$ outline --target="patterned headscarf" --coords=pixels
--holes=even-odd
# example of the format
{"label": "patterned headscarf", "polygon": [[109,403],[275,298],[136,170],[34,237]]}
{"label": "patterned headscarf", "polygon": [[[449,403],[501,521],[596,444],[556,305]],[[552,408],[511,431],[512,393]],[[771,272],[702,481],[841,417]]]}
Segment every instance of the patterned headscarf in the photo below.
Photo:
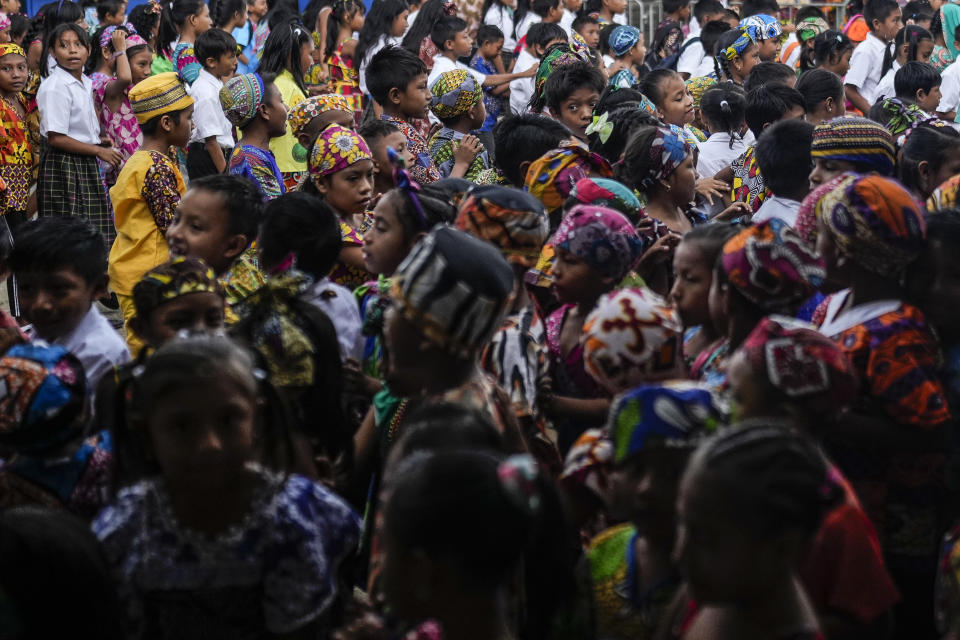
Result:
{"label": "patterned headscarf", "polygon": [[782,27],[777,19],[772,16],[764,14],[756,14],[741,21],[739,26],[742,30],[746,31],[754,42],[760,42],[769,39],[779,38],[783,32]]}
{"label": "patterned headscarf", "polygon": [[541,248],[549,234],[549,220],[541,203],[526,192],[500,186],[493,185],[478,187],[470,191],[468,196],[461,206],[455,222],[456,227],[497,246],[508,262],[530,268],[535,264]]}
{"label": "patterned headscarf", "polygon": [[657,127],[657,132],[653,139],[649,150],[650,164],[650,173],[640,181],[640,187],[645,190],[656,184],[661,180],[668,179],[693,151],[693,147],[680,135],[670,128],[664,127]]}
{"label": "patterned headscarf", "polygon": [[606,277],[611,277],[617,282],[623,279],[635,265],[640,256],[642,246],[640,238],[630,221],[617,211],[604,207],[589,205],[578,205],[573,207],[558,227],[551,241],[556,250],[568,251]]}
{"label": "patterned headscarf", "polygon": [[694,101],[694,109],[700,109],[702,98],[706,91],[718,84],[716,79],[710,76],[700,76],[691,78],[686,81],[687,88]]}
{"label": "patterned headscarf", "polygon": [[632,190],[614,179],[589,177],[580,179],[575,185],[569,196],[577,199],[580,203],[601,206],[613,209],[623,214],[633,222],[638,222],[642,214],[640,201]]}
{"label": "patterned headscarf", "polygon": [[56,448],[82,435],[84,430],[83,417],[86,399],[86,386],[83,366],[77,358],[61,346],[48,346],[42,342],[12,346],[0,360],[0,446],[11,452],[37,453]]}
{"label": "patterned headscarf", "polygon": [[722,64],[727,61],[731,61],[735,58],[741,56],[750,46],[754,44],[754,40],[746,29],[740,28],[740,35],[732,44],[722,51],[719,51],[716,57]]}
{"label": "patterned headscarf", "polygon": [[683,377],[683,327],[675,310],[656,294],[645,288],[616,290],[601,297],[585,321],[582,332],[583,358],[586,371],[608,391],[615,394],[647,382]]}
{"label": "patterned headscarf", "polygon": [[665,60],[673,55],[678,54],[684,38],[682,26],[679,22],[672,21],[661,24],[654,33],[653,40],[651,49],[655,56],[661,61]]}
{"label": "patterned headscarf", "polygon": [[907,266],[915,260],[923,249],[926,228],[922,212],[910,194],[898,183],[891,179],[875,175],[861,176],[847,172],[834,182],[832,190],[822,197],[816,209],[817,218],[829,229],[839,250],[863,268],[885,277],[898,277]]}
{"label": "patterned headscarf", "polygon": [[[111,25],[105,28],[101,34],[99,41],[99,46],[101,49],[109,46],[114,32],[119,28],[123,28],[127,33],[126,38],[126,48],[147,43],[138,34],[132,24],[127,23],[123,25]],[[135,37],[135,42],[131,43],[130,39]]]}
{"label": "patterned headscarf", "polygon": [[0,12],[0,31],[6,30],[10,28],[12,24],[11,20],[7,14],[3,12]]}
{"label": "patterned headscarf", "polygon": [[615,57],[620,57],[624,55],[638,43],[641,37],[641,31],[635,27],[627,25],[619,25],[612,30],[608,38],[608,43],[611,51]]}
{"label": "patterned headscarf", "polygon": [[543,203],[549,214],[561,208],[571,193],[576,183],[582,178],[594,176],[611,178],[613,174],[612,168],[604,158],[592,152],[581,142],[572,139],[561,143],[559,147],[548,152],[530,164],[525,178],[524,189]]}
{"label": "patterned headscarf", "polygon": [[796,27],[796,32],[799,43],[803,43],[830,29],[829,24],[822,18],[818,16],[811,16],[802,20]]}
{"label": "patterned headscarf", "polygon": [[918,106],[915,103],[905,104],[898,98],[887,98],[880,104],[885,118],[887,119],[886,127],[893,136],[898,136],[911,128],[912,126],[929,118],[930,116]]}
{"label": "patterned headscarf", "polygon": [[146,273],[134,287],[132,294],[136,315],[144,320],[156,309],[167,302],[188,294],[204,292],[211,292],[223,296],[224,292],[213,270],[200,259],[189,257],[178,256]]}
{"label": "patterned headscarf", "polygon": [[591,492],[602,502],[606,502],[609,485],[609,475],[612,470],[613,460],[613,444],[603,429],[589,429],[578,437],[567,454],[560,478],[561,483],[567,486],[582,486]]}
{"label": "patterned headscarf", "polygon": [[430,107],[436,117],[443,120],[457,117],[467,113],[483,99],[483,90],[482,86],[471,73],[461,69],[455,69],[441,74],[430,88],[432,96]]}
{"label": "patterned headscarf", "polygon": [[297,137],[308,124],[315,118],[328,111],[342,111],[352,115],[353,111],[344,96],[336,94],[322,94],[324,95],[313,96],[301,101],[291,108],[288,114],[287,119],[292,136]]}
{"label": "patterned headscarf", "polygon": [[940,8],[942,27],[942,32],[945,42],[945,47],[948,52],[954,52],[955,38],[955,31],[960,25],[960,6],[953,2],[946,2]]}
{"label": "patterned headscarf", "polygon": [[633,455],[654,448],[694,448],[702,436],[715,432],[726,422],[727,412],[717,397],[704,385],[692,382],[671,382],[666,384],[641,386],[620,395],[613,402],[609,416],[608,429],[614,443],[614,459],[618,464]]}
{"label": "patterned headscarf", "polygon": [[773,219],[745,229],[726,242],[722,251],[722,265],[729,281],[745,298],[768,313],[782,313],[791,314],[821,286],[826,275],[824,263],[813,246],[807,245],[791,227],[780,219]]}
{"label": "patterned headscarf", "polygon": [[582,52],[572,47],[557,46],[551,49],[542,59],[535,75],[535,94],[542,97],[546,81],[555,70],[563,66],[573,64],[580,62],[589,62]]}
{"label": "patterned headscarf", "polygon": [[882,175],[889,176],[893,174],[895,159],[895,149],[890,132],[878,123],[863,117],[845,116],[817,125],[814,130],[811,151],[811,158],[843,160],[857,164],[869,171],[875,171]]}
{"label": "patterned headscarf", "polygon": [[837,176],[829,181],[820,185],[805,196],[800,206],[794,227],[801,239],[809,246],[816,246],[817,236],[816,210],[824,196],[832,190],[834,186],[842,180],[842,176]]}
{"label": "patterned headscarf", "polygon": [[314,176],[324,176],[336,173],[364,159],[372,159],[372,155],[364,139],[351,129],[347,129],[336,124],[332,124],[320,133],[311,150],[308,166],[310,174]]}
{"label": "patterned headscarf", "polygon": [[249,73],[236,76],[226,81],[220,90],[219,95],[220,103],[226,117],[234,126],[242,129],[256,117],[258,108],[264,103],[266,90],[263,80],[258,73]]}
{"label": "patterned headscarf", "polygon": [[10,54],[14,54],[26,57],[25,53],[21,46],[12,42],[7,43],[0,43],[0,57]]}
{"label": "patterned headscarf", "polygon": [[927,210],[931,212],[943,209],[956,207],[958,202],[958,192],[960,192],[960,175],[955,175],[937,187],[928,199],[926,203]]}
{"label": "patterned headscarf", "polygon": [[761,320],[740,347],[755,373],[765,379],[783,398],[770,398],[774,401],[796,402],[808,415],[828,417],[839,412],[855,397],[858,387],[856,372],[845,353],[836,342],[817,331],[812,326],[787,317],[773,315]]}

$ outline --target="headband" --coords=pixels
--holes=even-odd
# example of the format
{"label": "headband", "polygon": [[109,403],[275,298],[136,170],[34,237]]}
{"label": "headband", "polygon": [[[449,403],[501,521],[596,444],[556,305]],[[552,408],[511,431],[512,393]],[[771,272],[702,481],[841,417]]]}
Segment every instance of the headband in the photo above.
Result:
{"label": "headband", "polygon": [[641,181],[641,186],[647,190],[661,180],[668,179],[692,151],[691,145],[670,129],[663,127],[657,127],[657,132],[651,144],[649,152],[651,163],[649,175]]}
{"label": "headband", "polygon": [[733,60],[735,58],[741,56],[748,47],[755,42],[747,30],[740,28],[740,34],[736,41],[724,49],[718,52],[717,59],[721,62]]}
{"label": "headband", "polygon": [[24,51],[21,46],[20,46],[15,43],[12,42],[8,43],[4,43],[0,44],[0,57],[11,54],[19,55],[25,58],[26,56]]}

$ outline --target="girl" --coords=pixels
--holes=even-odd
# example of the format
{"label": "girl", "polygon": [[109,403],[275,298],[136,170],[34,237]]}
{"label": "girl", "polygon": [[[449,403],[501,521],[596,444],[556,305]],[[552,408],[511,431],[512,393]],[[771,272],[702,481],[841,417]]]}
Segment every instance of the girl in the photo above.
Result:
{"label": "girl", "polygon": [[3,141],[0,147],[0,177],[7,187],[2,208],[3,217],[11,231],[27,219],[31,190],[34,180],[33,170],[35,149],[31,140],[39,133],[31,125],[35,118],[36,102],[27,99],[22,92],[27,83],[28,75],[26,55],[22,48],[12,43],[0,44],[0,133]]}
{"label": "girl", "polygon": [[130,12],[129,19],[137,34],[141,36],[153,50],[154,54],[151,64],[151,75],[174,71],[170,58],[172,54],[169,42],[165,44],[158,41],[158,35],[161,21],[162,11],[161,3],[157,0],[151,0],[133,8]]}
{"label": "girl", "polygon": [[234,29],[232,34],[241,49],[241,53],[238,56],[238,65],[237,74],[250,73],[253,56],[254,33],[267,12],[267,0],[247,0],[247,19],[246,23]]}
{"label": "girl", "polygon": [[819,68],[802,73],[795,88],[804,98],[805,118],[807,122],[817,125],[834,118],[845,115],[845,106],[846,102],[844,88],[841,78],[834,73],[825,69]]}
{"label": "girl", "polygon": [[626,16],[627,4],[626,0],[589,0],[586,4],[584,11],[586,14],[596,18],[601,29],[608,25],[615,24],[626,24]]}
{"label": "girl", "polygon": [[656,109],[656,116],[666,125],[674,125],[682,128],[694,121],[694,109],[693,100],[681,76],[675,71],[668,69],[658,69],[649,73],[644,79],[639,88],[642,94],[652,102]]}
{"label": "girl", "polygon": [[193,48],[197,36],[212,27],[209,9],[204,0],[174,0],[164,6],[158,37],[158,47],[172,46],[171,63],[185,84],[189,86],[195,81],[203,67],[196,57]]}
{"label": "girl", "polygon": [[[80,5],[70,0],[51,2],[40,7],[33,19],[33,25],[30,31],[24,39],[28,44],[27,51],[29,69],[41,71],[42,76],[41,61],[47,59],[49,68],[53,60],[50,56],[53,48],[48,44],[50,34],[61,24],[73,23],[79,25],[86,34],[87,29],[83,17],[83,11]],[[39,75],[35,81],[39,84]]]}
{"label": "girl", "polygon": [[[295,19],[274,27],[264,46],[259,67],[260,73],[275,74],[274,85],[279,90],[282,100],[288,111],[306,98],[306,87],[304,81],[304,73],[311,65],[314,46],[311,34]],[[284,179],[287,190],[294,188],[307,168],[306,163],[297,161],[293,156],[293,148],[298,142],[288,130],[283,135],[270,140],[270,146]]]}
{"label": "girl", "polygon": [[247,9],[246,0],[212,0],[210,7],[210,15],[212,26],[232,34],[235,29],[242,27],[247,24]]}
{"label": "girl", "polygon": [[358,65],[355,55],[358,42],[352,35],[362,30],[365,12],[363,4],[357,0],[338,0],[334,3],[327,29],[327,40],[324,50],[324,57],[331,77],[333,93],[344,96],[354,113],[355,122],[359,124],[363,109],[363,95],[360,91]]}
{"label": "girl", "polygon": [[508,55],[511,61],[513,57],[513,53],[517,43],[514,33],[514,13],[517,8],[517,0],[486,0],[482,12],[484,24],[498,27],[503,34],[504,38],[502,49],[502,55]]}
{"label": "girl", "polygon": [[401,45],[419,57],[427,67],[428,75],[432,70],[435,56],[440,52],[431,37],[432,30],[440,19],[453,13],[452,6],[444,0],[427,0],[418,11],[415,19],[408,17],[409,28],[403,38]]}
{"label": "girl", "polygon": [[960,134],[950,125],[937,126],[933,123],[924,123],[910,129],[902,146],[898,170],[899,181],[922,202],[926,201],[937,187],[952,176],[960,173]]}
{"label": "girl", "polygon": [[41,130],[48,146],[41,159],[37,191],[39,215],[83,215],[112,243],[115,233],[110,206],[97,163],[98,159],[113,167],[119,166],[123,158],[121,152],[102,142],[91,82],[82,71],[91,50],[86,32],[74,22],[58,26],[50,35],[48,42],[57,64],[48,74],[45,60],[41,61],[45,77],[37,94],[37,104],[42,115]]}
{"label": "girl", "polygon": [[850,67],[850,58],[853,52],[855,45],[846,35],[837,31],[829,30],[815,36],[813,43],[813,56],[816,67],[830,71],[843,79]]}
{"label": "girl", "polygon": [[681,24],[677,22],[665,22],[659,26],[655,32],[649,53],[645,58],[643,64],[643,71],[647,72],[656,69],[675,69],[684,35]]}
{"label": "girl", "polygon": [[713,177],[744,153],[753,140],[753,136],[745,126],[746,94],[742,88],[728,81],[706,91],[701,102],[701,115],[710,135],[707,141],[700,143],[697,165],[697,173],[702,176]]}
{"label": "girl", "polygon": [[696,451],[682,479],[678,503],[678,537],[674,554],[693,598],[702,606],[685,628],[682,637],[691,639],[748,638],[790,638],[794,640],[822,640],[815,612],[800,583],[796,564],[827,512],[842,500],[843,491],[815,445],[792,429],[764,424],[727,430],[710,439]]}
{"label": "girl", "polygon": [[935,14],[930,30],[935,39],[935,45],[931,56],[930,63],[937,71],[941,73],[956,60],[957,52],[955,44],[955,34],[957,27],[960,27],[960,7],[948,2],[941,6]]}
{"label": "girl", "polygon": [[[319,634],[336,614],[341,562],[352,553],[358,540],[359,520],[341,498],[303,476],[285,473],[285,465],[273,463],[267,452],[283,447],[289,436],[277,392],[256,373],[252,358],[232,341],[219,337],[195,337],[170,341],[147,361],[143,369],[118,388],[115,401],[123,410],[115,430],[115,442],[139,474],[139,481],[119,491],[112,506],[102,511],[93,526],[121,586],[121,595],[130,613],[127,623],[133,635],[167,636],[191,628],[199,634]],[[155,562],[159,549],[165,561]]]}
{"label": "girl", "polygon": [[738,84],[742,85],[749,73],[760,61],[758,45],[753,41],[747,31],[742,29],[733,29],[721,35],[716,43],[715,70],[718,79],[726,79]]}
{"label": "girl", "polygon": [[[123,27],[110,26],[99,31],[96,37],[101,45],[90,59],[99,61],[98,71],[91,75],[95,102],[102,132],[109,138],[114,149],[120,151],[123,163],[139,149],[143,139],[141,131],[131,107],[128,95],[130,88],[151,75],[152,50],[140,36],[128,33]],[[111,186],[115,183],[119,170],[109,166],[101,166],[107,185]]]}
{"label": "girl", "polygon": [[894,175],[895,159],[895,148],[889,131],[878,123],[864,117],[839,117],[815,127],[811,151],[814,167],[810,174],[811,190],[846,171],[855,171],[861,173],[877,173],[884,176]]}
{"label": "girl", "polygon": [[894,85],[894,78],[897,70],[909,61],[917,61],[929,64],[934,45],[933,36],[924,28],[914,25],[908,25],[901,29],[894,38],[894,44],[896,55],[891,67],[882,78],[877,89],[877,101],[885,98],[896,97],[896,93]]}
{"label": "girl", "polygon": [[364,95],[369,95],[365,78],[365,69],[375,54],[389,44],[398,44],[408,27],[407,18],[409,11],[407,0],[380,0],[371,7],[370,13],[366,16],[363,27],[360,32],[354,58],[360,61],[359,68],[359,85]]}

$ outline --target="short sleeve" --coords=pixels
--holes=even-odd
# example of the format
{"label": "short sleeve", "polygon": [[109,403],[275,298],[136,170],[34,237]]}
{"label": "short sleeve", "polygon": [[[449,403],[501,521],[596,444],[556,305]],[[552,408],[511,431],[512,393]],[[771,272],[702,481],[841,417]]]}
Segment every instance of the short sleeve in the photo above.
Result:
{"label": "short sleeve", "polygon": [[942,76],[942,83],[940,88],[942,96],[936,111],[944,113],[957,110],[960,103],[960,74],[958,74],[954,68],[955,63],[945,71]]}
{"label": "short sleeve", "polygon": [[698,39],[696,42],[691,42],[681,53],[677,63],[677,71],[695,76],[698,69],[704,56],[704,48]]}
{"label": "short sleeve", "polygon": [[177,72],[182,80],[188,85],[192,85],[197,79],[202,68],[202,66],[196,57],[193,46],[188,43],[178,46],[174,54],[174,62]]}
{"label": "short sleeve", "polygon": [[44,80],[41,84],[36,97],[38,109],[40,113],[43,135],[47,136],[50,132],[67,135],[70,130],[70,118],[71,110],[64,105],[64,99],[67,92],[65,88],[61,89],[54,77],[50,76]]}
{"label": "short sleeve", "polygon": [[868,46],[864,46],[863,43],[854,49],[850,62],[850,67],[844,79],[845,85],[852,85],[861,89],[870,73],[872,64],[872,49]]}
{"label": "short sleeve", "polygon": [[204,96],[196,102],[193,119],[194,124],[201,139],[229,134],[229,131],[224,131],[223,120],[224,116],[223,111],[218,98],[208,96]]}

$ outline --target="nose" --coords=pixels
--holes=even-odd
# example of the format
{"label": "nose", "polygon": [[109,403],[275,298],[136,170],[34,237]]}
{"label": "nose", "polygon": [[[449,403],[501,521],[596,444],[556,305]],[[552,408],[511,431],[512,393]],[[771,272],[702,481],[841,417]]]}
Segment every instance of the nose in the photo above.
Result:
{"label": "nose", "polygon": [[681,297],[681,290],[680,279],[676,278],[673,285],[668,293],[668,297],[669,301],[675,304],[678,302]]}
{"label": "nose", "polygon": [[180,226],[179,220],[175,220],[168,228],[166,235],[168,242],[171,240],[175,240],[180,238],[179,232]]}
{"label": "nose", "polygon": [[34,313],[39,312],[48,312],[52,310],[53,306],[53,299],[44,289],[40,289],[33,298],[33,302],[31,306]]}
{"label": "nose", "polygon": [[671,559],[676,566],[680,566],[686,554],[687,546],[687,535],[684,526],[678,526],[674,547],[671,554]]}
{"label": "nose", "polygon": [[201,426],[200,431],[197,435],[197,451],[204,453],[215,453],[222,450],[222,440],[215,430],[212,426]]}

